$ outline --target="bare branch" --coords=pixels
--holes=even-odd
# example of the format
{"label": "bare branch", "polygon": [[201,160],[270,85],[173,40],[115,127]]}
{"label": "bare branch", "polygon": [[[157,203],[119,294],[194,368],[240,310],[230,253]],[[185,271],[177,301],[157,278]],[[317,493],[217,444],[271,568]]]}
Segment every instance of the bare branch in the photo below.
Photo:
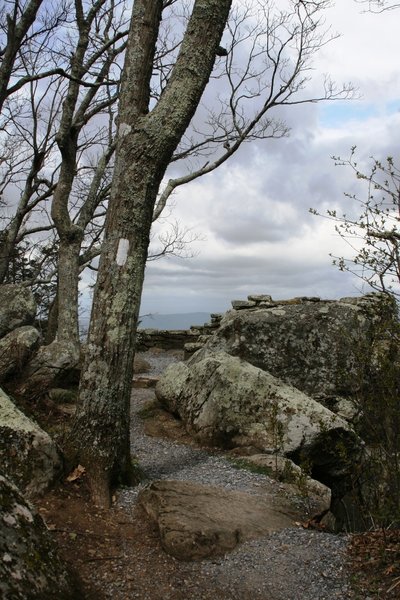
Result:
{"label": "bare branch", "polygon": [[380,13],[393,10],[400,8],[400,4],[389,0],[354,0],[360,4],[367,5],[368,7],[365,12]]}
{"label": "bare branch", "polygon": [[332,255],[333,263],[342,271],[347,271],[366,283],[374,289],[400,298],[400,170],[395,164],[392,158],[388,157],[384,163],[372,158],[372,165],[368,174],[362,171],[355,159],[356,148],[352,147],[350,159],[343,160],[339,157],[333,157],[336,165],[349,167],[358,179],[367,185],[367,194],[361,198],[354,195],[344,194],[352,203],[361,206],[361,212],[354,217],[339,213],[335,210],[328,210],[326,215],[321,215],[313,209],[309,209],[312,213],[332,220],[335,224],[335,231],[348,245],[353,255],[347,258]]}

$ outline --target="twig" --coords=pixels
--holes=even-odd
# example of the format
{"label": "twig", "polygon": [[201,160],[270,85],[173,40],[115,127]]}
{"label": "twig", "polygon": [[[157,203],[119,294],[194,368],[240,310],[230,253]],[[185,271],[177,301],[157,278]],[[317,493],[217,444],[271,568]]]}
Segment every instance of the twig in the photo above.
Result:
{"label": "twig", "polygon": [[399,584],[400,586],[400,577],[396,577],[395,579],[395,583],[391,585],[389,589],[387,590],[387,594],[394,590]]}

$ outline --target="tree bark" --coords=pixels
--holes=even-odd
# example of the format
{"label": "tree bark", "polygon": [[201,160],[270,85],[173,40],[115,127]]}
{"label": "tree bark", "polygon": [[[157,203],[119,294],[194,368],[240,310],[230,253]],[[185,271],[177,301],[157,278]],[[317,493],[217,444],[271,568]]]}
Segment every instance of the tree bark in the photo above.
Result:
{"label": "tree bark", "polygon": [[80,270],[79,257],[83,236],[80,235],[75,237],[70,237],[66,239],[60,240],[58,256],[58,282],[57,289],[58,305],[57,310],[58,318],[56,339],[60,342],[72,342],[78,349],[79,345],[78,297],[78,287]]}
{"label": "tree bark", "polygon": [[[72,221],[69,209],[69,201],[77,169],[77,159],[79,144],[79,136],[88,119],[88,114],[97,92],[96,86],[90,88],[79,102],[80,85],[79,80],[88,70],[87,53],[90,43],[90,30],[96,15],[107,0],[98,0],[84,17],[81,3],[76,3],[76,20],[78,28],[78,37],[74,54],[71,59],[71,75],[74,79],[70,80],[63,106],[59,129],[56,138],[62,159],[59,179],[53,197],[51,215],[59,236],[58,275],[58,316],[57,341],[72,343],[79,347],[78,291],[79,279],[79,255],[85,232],[85,228],[93,215],[96,205],[93,193],[86,201],[82,211],[86,217],[78,218],[77,224]],[[108,75],[111,59],[110,54],[100,67],[95,81],[100,84]],[[104,165],[99,180],[112,155],[107,152],[100,162]]]}
{"label": "tree bark", "polygon": [[66,136],[61,146],[62,162],[59,179],[54,193],[51,211],[52,217],[59,236],[58,265],[58,310],[57,340],[61,342],[71,342],[79,348],[78,301],[79,262],[79,254],[84,235],[84,231],[72,223],[68,209],[68,200],[71,192],[76,170],[77,135]]}
{"label": "tree bark", "polygon": [[133,365],[135,336],[154,206],[162,178],[174,152],[197,107],[212,70],[218,46],[228,17],[231,0],[196,0],[180,51],[169,82],[156,107],[148,113],[149,105],[151,71],[163,4],[162,0],[136,0],[133,10],[121,92],[116,162],[106,223],[106,229],[95,292],[89,332],[89,338],[81,380],[80,403],[67,444],[67,451],[72,462],[77,460],[86,467],[92,487],[93,501],[102,506],[109,506],[110,487],[118,482],[130,483],[129,410]]}
{"label": "tree bark", "polygon": [[36,19],[37,13],[43,1],[44,0],[31,0],[26,6],[18,23],[15,16],[7,15],[7,42],[4,50],[0,67],[0,113],[4,103],[9,94],[8,86],[13,70],[14,65],[17,54],[30,27]]}
{"label": "tree bark", "polygon": [[49,345],[56,339],[58,324],[58,283],[57,285],[57,290],[49,308],[47,324],[44,340],[45,345]]}

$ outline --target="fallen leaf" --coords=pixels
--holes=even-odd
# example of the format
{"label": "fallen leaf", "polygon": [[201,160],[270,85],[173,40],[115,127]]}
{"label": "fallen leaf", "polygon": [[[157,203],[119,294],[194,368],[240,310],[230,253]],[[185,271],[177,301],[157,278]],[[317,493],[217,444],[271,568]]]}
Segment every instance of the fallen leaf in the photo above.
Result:
{"label": "fallen leaf", "polygon": [[85,473],[86,469],[82,465],[78,465],[69,475],[66,479],[66,481],[71,482],[75,481],[78,479]]}
{"label": "fallen leaf", "polygon": [[396,569],[395,565],[391,564],[393,565],[388,566],[385,571],[385,575],[390,575],[394,573]]}

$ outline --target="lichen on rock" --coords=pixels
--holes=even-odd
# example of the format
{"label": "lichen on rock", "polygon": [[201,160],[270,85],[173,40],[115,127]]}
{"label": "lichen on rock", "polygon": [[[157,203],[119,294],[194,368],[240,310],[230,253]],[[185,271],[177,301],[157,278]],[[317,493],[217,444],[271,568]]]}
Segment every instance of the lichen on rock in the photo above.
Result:
{"label": "lichen on rock", "polygon": [[0,388],[0,464],[3,475],[5,475],[29,497],[34,497],[44,492],[62,472],[62,462],[60,454],[55,443],[46,432],[19,410],[8,396]]}
{"label": "lichen on rock", "polygon": [[261,452],[277,453],[293,458],[299,462],[309,460],[311,469],[315,465],[321,476],[320,480],[329,485],[348,475],[352,467],[352,461],[359,456],[360,441],[348,423],[302,392],[247,362],[223,352],[207,353],[203,360],[172,365],[167,369],[157,385],[156,392],[159,401],[171,412],[178,415],[183,421],[187,430],[202,442],[219,445],[226,448],[238,446],[253,446]]}
{"label": "lichen on rock", "polygon": [[26,325],[32,325],[35,317],[37,308],[35,300],[33,295],[29,288],[20,284],[4,284],[0,286],[0,338],[17,328]]}
{"label": "lichen on rock", "polygon": [[0,597],[6,600],[75,600],[80,597],[64,564],[58,555],[57,550],[43,521],[33,508],[24,498],[15,485],[0,474]]}

